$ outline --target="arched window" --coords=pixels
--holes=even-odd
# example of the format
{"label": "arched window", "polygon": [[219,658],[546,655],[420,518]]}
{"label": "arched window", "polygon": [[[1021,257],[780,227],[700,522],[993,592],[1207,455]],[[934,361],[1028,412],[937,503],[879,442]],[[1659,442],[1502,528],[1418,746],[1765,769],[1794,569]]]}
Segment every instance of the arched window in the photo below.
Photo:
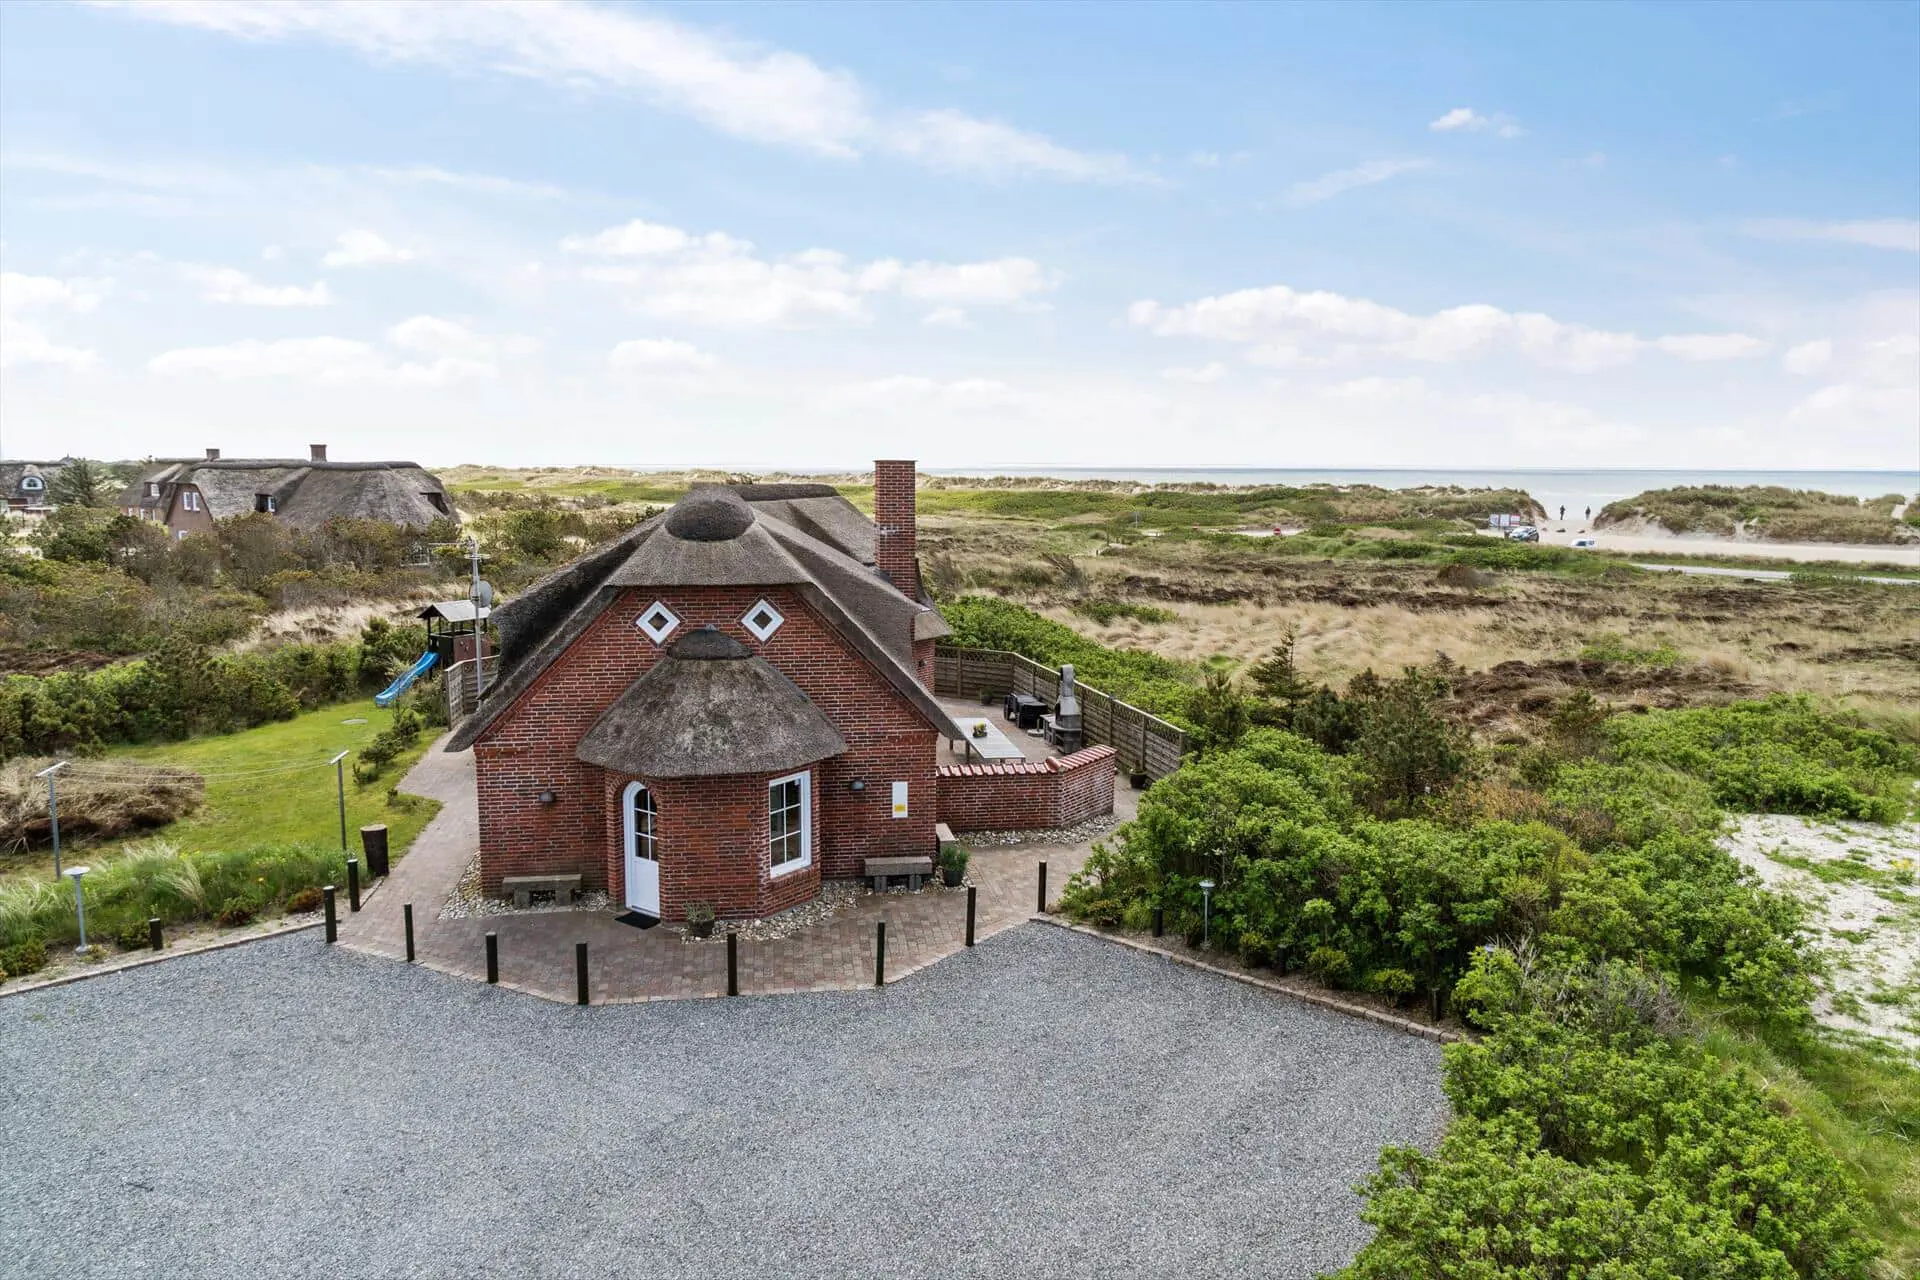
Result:
{"label": "arched window", "polygon": [[41,476],[35,475],[27,475],[22,477],[20,484],[22,489],[29,492],[37,492],[44,489],[44,482]]}
{"label": "arched window", "polygon": [[635,783],[629,789],[629,829],[632,833],[634,856],[652,862],[658,862],[657,843],[657,806],[653,791],[641,784]]}

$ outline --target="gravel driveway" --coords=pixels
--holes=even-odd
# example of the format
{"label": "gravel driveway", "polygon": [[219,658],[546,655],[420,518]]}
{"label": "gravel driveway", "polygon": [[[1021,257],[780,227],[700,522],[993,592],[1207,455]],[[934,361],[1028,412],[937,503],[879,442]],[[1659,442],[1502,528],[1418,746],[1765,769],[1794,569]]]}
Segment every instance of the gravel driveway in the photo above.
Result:
{"label": "gravel driveway", "polygon": [[1066,932],[1029,924],[881,991],[572,1009],[325,947],[311,932],[0,1000],[0,1274],[11,1276],[323,1277],[1308,1276],[1346,1261],[1365,1236],[1349,1184],[1372,1169],[1381,1144],[1433,1141],[1444,1119],[1435,1045]]}

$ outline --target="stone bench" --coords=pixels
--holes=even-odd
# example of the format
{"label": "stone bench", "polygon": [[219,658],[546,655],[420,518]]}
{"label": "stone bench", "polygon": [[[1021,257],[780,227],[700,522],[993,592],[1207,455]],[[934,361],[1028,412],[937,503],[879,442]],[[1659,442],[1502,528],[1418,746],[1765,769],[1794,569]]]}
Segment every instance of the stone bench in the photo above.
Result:
{"label": "stone bench", "polygon": [[930,876],[933,871],[933,858],[925,856],[893,856],[889,857],[870,857],[863,860],[863,874],[871,880],[874,891],[885,891],[889,877],[900,875],[907,876],[909,891],[918,891],[923,877]]}
{"label": "stone bench", "polygon": [[523,909],[531,906],[531,895],[535,892],[552,892],[558,905],[570,905],[580,890],[582,878],[580,874],[556,874],[552,875],[528,875],[503,877],[502,891],[512,895],[514,907]]}

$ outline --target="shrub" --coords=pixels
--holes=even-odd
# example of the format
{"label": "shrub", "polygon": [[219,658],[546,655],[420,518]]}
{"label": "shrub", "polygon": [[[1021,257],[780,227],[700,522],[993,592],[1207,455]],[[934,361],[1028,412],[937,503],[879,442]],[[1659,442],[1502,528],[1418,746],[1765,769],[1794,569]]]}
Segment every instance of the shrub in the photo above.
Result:
{"label": "shrub", "polygon": [[227,899],[215,914],[215,922],[225,927],[236,927],[250,923],[254,919],[256,908],[252,903],[241,897]]}
{"label": "shrub", "polygon": [[36,938],[29,938],[0,949],[0,972],[7,976],[20,977],[37,972],[47,965],[47,955],[44,943]]}
{"label": "shrub", "polygon": [[129,921],[116,931],[113,939],[116,946],[123,951],[137,951],[149,949],[150,935],[146,921]]}
{"label": "shrub", "polygon": [[1392,999],[1396,1004],[1400,1003],[1416,989],[1415,976],[1402,968],[1382,968],[1372,972],[1369,976],[1367,985],[1373,990]]}
{"label": "shrub", "polygon": [[287,899],[283,908],[287,914],[300,914],[313,912],[320,909],[324,901],[324,895],[321,888],[314,886],[308,886],[295,891]]}

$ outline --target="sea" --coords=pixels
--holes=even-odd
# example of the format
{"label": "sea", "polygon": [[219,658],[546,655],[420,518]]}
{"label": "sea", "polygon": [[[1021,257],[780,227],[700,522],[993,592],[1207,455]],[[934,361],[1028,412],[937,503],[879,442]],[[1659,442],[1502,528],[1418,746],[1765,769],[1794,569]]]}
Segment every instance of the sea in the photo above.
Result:
{"label": "sea", "polygon": [[1649,490],[1688,486],[1775,486],[1868,498],[1899,492],[1911,499],[1920,494],[1920,470],[1713,470],[1569,469],[1503,470],[1368,468],[1340,469],[979,467],[921,468],[931,475],[1048,477],[1066,480],[1099,479],[1151,484],[1285,485],[1373,485],[1390,489],[1447,485],[1468,488],[1506,488],[1526,491],[1556,520],[1562,506],[1570,519]]}

